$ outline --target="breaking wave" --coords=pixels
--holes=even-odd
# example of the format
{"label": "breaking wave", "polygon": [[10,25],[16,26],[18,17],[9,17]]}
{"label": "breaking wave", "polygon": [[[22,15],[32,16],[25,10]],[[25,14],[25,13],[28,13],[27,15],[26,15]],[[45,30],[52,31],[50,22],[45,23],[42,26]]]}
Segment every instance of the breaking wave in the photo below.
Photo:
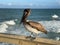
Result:
{"label": "breaking wave", "polygon": [[[30,32],[29,32],[25,29],[23,25],[19,26],[17,18],[16,20],[12,20],[3,22],[0,22],[0,33],[8,33],[21,35],[30,35]],[[38,23],[41,23],[45,28],[48,32],[48,34],[43,34],[42,32],[39,36],[38,34],[38,37],[42,37],[51,39],[60,40],[60,21],[57,21],[53,20],[51,21],[38,21]]]}

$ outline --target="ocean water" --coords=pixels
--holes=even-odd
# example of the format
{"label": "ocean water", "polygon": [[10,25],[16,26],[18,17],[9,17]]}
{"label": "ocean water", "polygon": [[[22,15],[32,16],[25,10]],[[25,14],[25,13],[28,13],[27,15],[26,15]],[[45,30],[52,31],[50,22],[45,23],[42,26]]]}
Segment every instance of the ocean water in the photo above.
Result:
{"label": "ocean water", "polygon": [[[48,32],[47,34],[41,33],[37,36],[39,37],[46,38],[56,40],[60,40],[60,9],[31,9],[31,12],[30,17],[29,15],[27,19],[30,20],[37,22],[42,24]],[[27,36],[30,35],[30,32],[27,31],[21,23],[21,26],[19,26],[19,23],[23,14],[23,10],[25,9],[0,9],[0,33],[6,33],[20,35],[26,35]],[[57,19],[53,19],[52,16],[55,14],[59,16]],[[1,41],[0,45],[14,45],[16,44],[12,44],[2,43]],[[29,35],[27,35],[27,34],[28,34]]]}

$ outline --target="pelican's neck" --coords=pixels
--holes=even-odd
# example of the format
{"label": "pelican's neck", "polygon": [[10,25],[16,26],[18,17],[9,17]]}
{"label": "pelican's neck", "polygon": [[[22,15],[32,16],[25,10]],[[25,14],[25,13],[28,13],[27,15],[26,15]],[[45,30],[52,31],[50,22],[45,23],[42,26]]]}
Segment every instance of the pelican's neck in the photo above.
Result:
{"label": "pelican's neck", "polygon": [[23,15],[22,20],[22,22],[26,22],[28,15]]}

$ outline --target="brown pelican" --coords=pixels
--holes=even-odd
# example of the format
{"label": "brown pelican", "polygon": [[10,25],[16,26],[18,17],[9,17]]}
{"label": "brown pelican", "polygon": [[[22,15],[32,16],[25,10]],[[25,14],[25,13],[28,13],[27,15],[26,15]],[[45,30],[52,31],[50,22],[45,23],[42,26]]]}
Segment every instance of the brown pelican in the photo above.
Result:
{"label": "brown pelican", "polygon": [[[23,13],[23,14],[20,24],[23,23],[24,27],[29,31],[32,33],[34,33],[39,34],[40,32],[40,31],[46,34],[47,34],[47,32],[41,24],[33,21],[27,21],[27,18],[30,14],[31,10],[29,9],[25,9]],[[30,35],[30,37],[31,37],[31,36]]]}

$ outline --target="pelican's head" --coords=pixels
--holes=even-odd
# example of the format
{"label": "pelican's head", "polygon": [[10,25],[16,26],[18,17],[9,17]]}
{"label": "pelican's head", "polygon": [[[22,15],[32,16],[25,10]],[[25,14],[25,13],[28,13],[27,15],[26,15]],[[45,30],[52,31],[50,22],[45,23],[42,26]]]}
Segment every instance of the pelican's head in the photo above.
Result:
{"label": "pelican's head", "polygon": [[25,9],[23,13],[23,15],[28,16],[26,15],[30,15],[31,10],[29,9]]}
{"label": "pelican's head", "polygon": [[27,17],[30,15],[31,10],[29,9],[24,9],[22,18],[20,23],[25,22]]}

